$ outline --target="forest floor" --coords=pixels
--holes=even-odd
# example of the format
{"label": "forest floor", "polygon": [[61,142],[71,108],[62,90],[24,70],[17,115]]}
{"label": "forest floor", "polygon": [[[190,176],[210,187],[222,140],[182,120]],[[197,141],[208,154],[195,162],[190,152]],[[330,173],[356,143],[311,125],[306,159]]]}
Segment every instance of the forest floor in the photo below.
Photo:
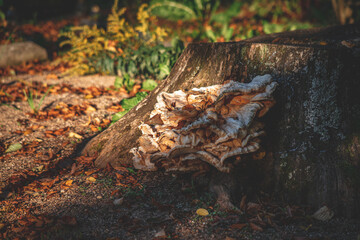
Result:
{"label": "forest floor", "polygon": [[[0,230],[0,239],[228,239],[356,239],[360,239],[360,221],[345,219],[335,217],[328,221],[319,221],[310,216],[317,210],[272,200],[271,196],[263,194],[257,197],[243,196],[241,202],[236,203],[242,213],[221,211],[216,204],[215,198],[207,191],[197,186],[192,180],[191,175],[167,174],[160,172],[144,172],[136,170],[131,166],[113,167],[109,165],[103,169],[96,168],[93,163],[96,156],[81,156],[81,149],[87,141],[110,125],[112,114],[121,110],[120,100],[133,94],[113,89],[115,77],[93,76],[65,78],[60,78],[56,74],[43,72],[42,74],[4,77],[0,80]],[[27,100],[23,90],[40,96],[45,96],[40,108],[33,112]],[[207,209],[206,217],[196,212],[199,208]],[[36,109],[41,100],[34,100]],[[13,152],[4,152],[11,147]]]}

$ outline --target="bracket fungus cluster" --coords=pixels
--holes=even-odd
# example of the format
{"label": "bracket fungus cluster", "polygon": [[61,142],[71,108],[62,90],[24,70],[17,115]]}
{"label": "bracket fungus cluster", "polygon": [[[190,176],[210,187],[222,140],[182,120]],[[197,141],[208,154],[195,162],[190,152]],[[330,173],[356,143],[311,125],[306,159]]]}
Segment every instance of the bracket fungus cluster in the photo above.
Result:
{"label": "bracket fungus cluster", "polygon": [[158,95],[157,102],[148,122],[139,125],[142,135],[139,139],[139,147],[131,150],[134,155],[134,166],[138,169],[152,171],[159,169],[165,169],[165,171],[202,171],[207,170],[212,166],[222,172],[229,172],[236,161],[240,160],[240,155],[255,152],[260,148],[260,136],[264,134],[263,124],[256,120],[263,116],[275,102],[272,95],[277,85],[268,74],[256,77],[249,83],[242,83],[234,81],[229,81],[221,85],[215,85],[207,87],[195,88],[187,92],[179,90],[172,93],[163,92]]}

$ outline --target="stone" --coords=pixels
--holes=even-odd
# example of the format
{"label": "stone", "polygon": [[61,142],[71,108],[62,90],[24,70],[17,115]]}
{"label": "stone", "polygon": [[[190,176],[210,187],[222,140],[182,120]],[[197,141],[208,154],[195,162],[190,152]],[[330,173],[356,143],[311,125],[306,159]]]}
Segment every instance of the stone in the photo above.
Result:
{"label": "stone", "polygon": [[4,67],[9,66],[18,65],[24,62],[36,60],[47,60],[48,56],[46,50],[42,47],[30,41],[26,41],[28,42],[21,42],[3,45],[0,45],[0,67]]}

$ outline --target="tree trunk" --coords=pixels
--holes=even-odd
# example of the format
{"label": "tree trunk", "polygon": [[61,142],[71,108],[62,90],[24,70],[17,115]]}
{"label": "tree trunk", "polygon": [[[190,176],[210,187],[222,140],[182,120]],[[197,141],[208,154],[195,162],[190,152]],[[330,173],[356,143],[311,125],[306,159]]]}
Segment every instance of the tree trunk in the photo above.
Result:
{"label": "tree trunk", "polygon": [[360,134],[360,72],[359,68],[360,56],[360,27],[355,25],[300,31],[263,36],[244,41],[231,43],[211,43],[190,44],[176,63],[167,79],[145,99],[115,124],[91,140],[82,153],[98,155],[96,162],[97,166],[104,166],[109,162],[114,165],[133,162],[129,150],[137,145],[137,140],[142,133],[138,129],[139,123],[147,121],[156,101],[156,97],[161,91],[171,92],[223,83],[226,79],[247,82],[257,75],[270,74],[279,84],[275,97],[277,104],[265,117],[267,135],[262,144],[267,153],[265,158],[256,164],[261,170],[262,187],[277,194],[287,200],[311,205],[316,208],[324,204],[334,210],[338,216],[359,216],[360,162],[359,158],[360,146],[359,142]]}

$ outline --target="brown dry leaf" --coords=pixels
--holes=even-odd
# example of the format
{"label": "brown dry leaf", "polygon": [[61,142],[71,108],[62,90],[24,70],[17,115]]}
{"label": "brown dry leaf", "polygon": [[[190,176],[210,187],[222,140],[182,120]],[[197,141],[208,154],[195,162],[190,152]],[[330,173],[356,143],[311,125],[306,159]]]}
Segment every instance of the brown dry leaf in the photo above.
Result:
{"label": "brown dry leaf", "polygon": [[343,40],[341,43],[342,45],[348,47],[348,48],[352,48],[356,45],[354,43],[347,41]]}
{"label": "brown dry leaf", "polygon": [[124,177],[124,176],[116,172],[115,171],[116,178],[119,179],[123,179]]}
{"label": "brown dry leaf", "polygon": [[45,136],[45,137],[50,138],[56,138],[56,136],[55,135],[46,133]]}
{"label": "brown dry leaf", "polygon": [[83,98],[87,99],[91,99],[95,97],[94,96],[90,94],[87,95]]}
{"label": "brown dry leaf", "polygon": [[[121,192],[119,191],[121,190],[117,189],[111,192],[111,196],[115,196],[113,195],[118,194]],[[1,228],[0,227],[0,229],[1,229]]]}
{"label": "brown dry leaf", "polygon": [[5,227],[5,224],[4,223],[0,223],[0,230]]}
{"label": "brown dry leaf", "polygon": [[71,169],[70,173],[68,174],[72,175],[76,172],[77,168],[77,167],[76,163],[73,163]]}
{"label": "brown dry leaf", "polygon": [[34,131],[32,129],[28,129],[23,133],[25,136],[30,134]]}
{"label": "brown dry leaf", "polygon": [[129,172],[127,168],[119,166],[114,166],[113,168],[118,171],[127,172]]}
{"label": "brown dry leaf", "polygon": [[259,210],[261,209],[261,205],[256,203],[250,202],[247,204],[247,211],[255,210]]}
{"label": "brown dry leaf", "polygon": [[130,96],[135,96],[137,92],[141,89],[141,85],[137,84],[136,85],[135,84],[133,88],[129,93]]}
{"label": "brown dry leaf", "polygon": [[52,191],[48,192],[46,197],[47,199],[51,197],[58,192],[56,191]]}
{"label": "brown dry leaf", "polygon": [[240,208],[243,212],[245,209],[246,203],[247,195],[244,195],[241,200],[240,204]]}
{"label": "brown dry leaf", "polygon": [[253,229],[255,231],[264,231],[262,230],[264,229],[259,226],[253,223],[249,223],[249,224],[252,230]]}
{"label": "brown dry leaf", "polygon": [[247,226],[247,224],[245,223],[236,223],[238,224],[233,224],[229,227],[232,229],[239,229],[240,230]]}
{"label": "brown dry leaf", "polygon": [[88,176],[98,171],[99,170],[88,170],[90,171],[85,171],[85,174]]}
{"label": "brown dry leaf", "polygon": [[328,43],[324,41],[321,41],[319,44],[323,46],[327,45]]}

